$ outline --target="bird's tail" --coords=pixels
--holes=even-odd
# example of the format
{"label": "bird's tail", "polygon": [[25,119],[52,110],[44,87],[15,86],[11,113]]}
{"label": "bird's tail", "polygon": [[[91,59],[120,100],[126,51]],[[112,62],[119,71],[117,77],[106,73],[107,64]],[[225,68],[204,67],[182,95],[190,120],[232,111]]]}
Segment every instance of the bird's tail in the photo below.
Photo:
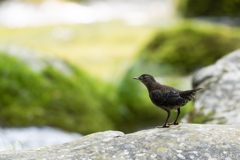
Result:
{"label": "bird's tail", "polygon": [[193,89],[193,91],[197,91],[196,92],[204,88],[196,88],[198,89]]}
{"label": "bird's tail", "polygon": [[198,88],[196,89],[184,91],[181,93],[181,96],[184,98],[188,99],[190,101],[194,99],[196,92],[204,88]]}

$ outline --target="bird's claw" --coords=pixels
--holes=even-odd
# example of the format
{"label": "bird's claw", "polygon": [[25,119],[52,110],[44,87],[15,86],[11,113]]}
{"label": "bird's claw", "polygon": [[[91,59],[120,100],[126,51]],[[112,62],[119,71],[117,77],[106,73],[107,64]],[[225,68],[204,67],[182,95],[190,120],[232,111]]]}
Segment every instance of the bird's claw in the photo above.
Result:
{"label": "bird's claw", "polygon": [[169,126],[165,125],[163,126],[157,126],[154,128],[169,128]]}
{"label": "bird's claw", "polygon": [[173,123],[168,123],[168,125],[179,125],[179,122],[175,122]]}

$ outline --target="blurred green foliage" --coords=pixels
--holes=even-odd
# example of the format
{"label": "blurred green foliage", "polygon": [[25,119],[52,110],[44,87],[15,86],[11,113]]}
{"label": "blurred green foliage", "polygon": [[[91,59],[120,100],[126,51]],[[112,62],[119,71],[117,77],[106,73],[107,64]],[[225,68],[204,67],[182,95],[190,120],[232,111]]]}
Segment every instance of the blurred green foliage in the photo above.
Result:
{"label": "blurred green foliage", "polygon": [[195,69],[215,63],[215,61],[224,55],[230,52],[235,50],[240,47],[240,30],[235,28],[217,25],[210,25],[206,23],[199,23],[191,21],[187,21],[175,27],[167,29],[161,30],[155,36],[150,42],[142,51],[140,54],[140,58],[145,62],[154,62],[159,64],[163,66],[172,66],[172,70],[174,70],[183,73],[189,73],[195,70]]}
{"label": "blurred green foliage", "polygon": [[187,17],[207,16],[220,16],[239,17],[240,15],[240,9],[239,11],[240,5],[240,0],[185,0],[180,3],[181,5],[180,10],[183,15]]}
{"label": "blurred green foliage", "polygon": [[36,73],[31,70],[22,62],[16,59],[0,53],[0,77],[1,81],[0,86],[0,92],[1,96],[0,101],[0,120],[1,126],[7,127],[12,126],[24,126],[37,125],[39,126],[48,125],[61,128],[70,131],[76,131],[84,134],[111,129],[115,129],[115,125],[113,120],[105,114],[105,107],[108,107],[109,112],[113,110],[114,104],[112,101],[110,106],[107,98],[104,97],[105,95],[101,93],[106,85],[99,81],[90,77],[82,71],[73,67],[71,67],[75,74],[71,76],[64,76],[52,68],[49,67],[40,73]]}

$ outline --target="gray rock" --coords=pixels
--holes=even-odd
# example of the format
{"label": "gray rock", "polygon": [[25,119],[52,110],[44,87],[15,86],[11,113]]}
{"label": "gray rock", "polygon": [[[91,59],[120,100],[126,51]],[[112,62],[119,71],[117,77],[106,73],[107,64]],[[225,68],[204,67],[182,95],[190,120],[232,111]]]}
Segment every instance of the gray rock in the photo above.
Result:
{"label": "gray rock", "polygon": [[77,140],[67,143],[59,145],[45,147],[33,150],[23,151],[8,151],[0,152],[0,159],[8,160],[13,159],[33,159],[58,160],[62,159],[77,160],[81,159],[84,160],[117,159],[141,160],[152,159],[161,160],[159,159],[170,160],[180,160],[185,159],[204,160],[208,159],[217,160],[221,159],[232,160],[240,159],[240,150],[239,146],[240,142],[240,126],[232,125],[222,125],[200,124],[181,124],[177,126],[172,126],[169,128],[160,128],[145,130],[130,134],[126,134],[116,131],[109,131],[96,133],[85,136]]}
{"label": "gray rock", "polygon": [[206,123],[233,124],[239,124],[240,122],[240,79],[240,49],[225,56],[219,60],[213,65],[204,68],[198,71],[193,77],[193,87],[201,87],[205,89],[198,93],[195,102],[195,110],[193,116],[200,115],[206,117],[205,121]]}

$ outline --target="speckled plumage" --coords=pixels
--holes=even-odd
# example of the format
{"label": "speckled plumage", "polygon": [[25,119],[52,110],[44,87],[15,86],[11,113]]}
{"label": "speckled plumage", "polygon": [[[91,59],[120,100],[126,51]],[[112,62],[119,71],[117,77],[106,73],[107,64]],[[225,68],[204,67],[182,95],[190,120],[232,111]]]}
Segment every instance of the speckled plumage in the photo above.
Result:
{"label": "speckled plumage", "polygon": [[203,88],[199,88],[191,90],[182,91],[169,86],[163,85],[157,82],[154,78],[154,77],[148,74],[144,74],[139,77],[134,77],[134,79],[138,79],[139,80],[147,87],[151,101],[157,106],[163,109],[168,112],[168,116],[165,123],[163,127],[168,127],[167,125],[168,117],[169,119],[171,113],[170,110],[175,109],[179,110],[178,111],[178,114],[176,119],[174,123],[171,124],[178,125],[177,120],[180,113],[180,109],[181,107],[186,105],[189,101],[193,100],[195,95],[198,90],[202,89]]}

